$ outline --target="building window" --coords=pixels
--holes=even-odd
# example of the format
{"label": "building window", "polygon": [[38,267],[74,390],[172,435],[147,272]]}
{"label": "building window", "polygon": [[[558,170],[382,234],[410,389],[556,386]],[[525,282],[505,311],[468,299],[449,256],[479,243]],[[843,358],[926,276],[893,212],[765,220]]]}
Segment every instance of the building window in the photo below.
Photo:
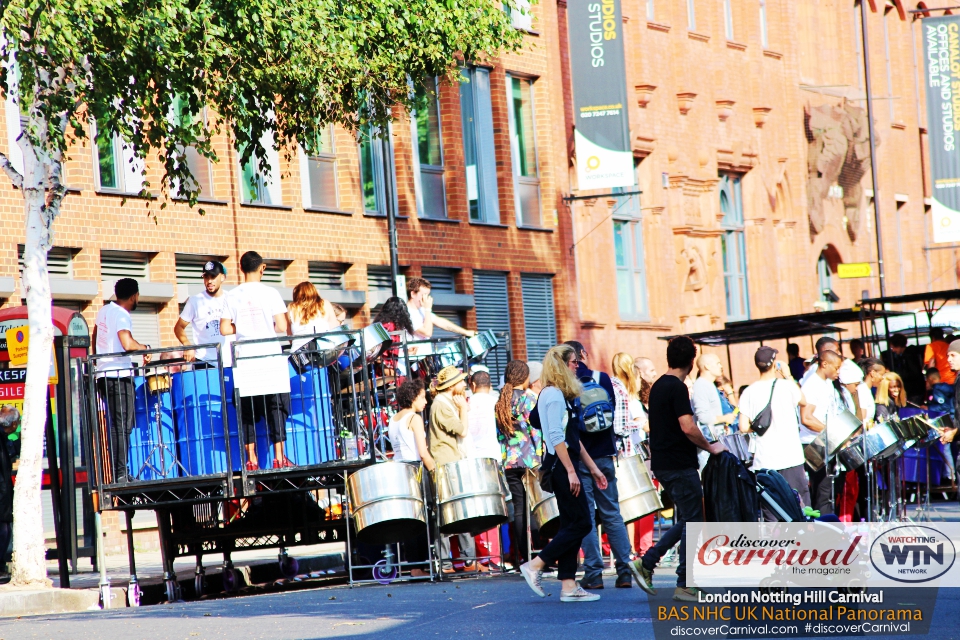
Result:
{"label": "building window", "polygon": [[[74,250],[69,248],[61,247],[52,247],[47,254],[47,267],[48,273],[51,278],[73,279],[72,261],[74,256]],[[18,271],[22,274],[24,266],[24,258],[25,246],[18,243]]]}
{"label": "building window", "polygon": [[98,176],[98,188],[104,190],[122,190],[120,173],[118,166],[119,151],[117,138],[107,132],[98,130],[96,136],[96,140]]}
{"label": "building window", "polygon": [[692,31],[696,30],[696,19],[695,4],[695,0],[687,0],[688,28],[688,30]]}
{"label": "building window", "polygon": [[833,310],[833,302],[831,298],[832,291],[831,270],[825,253],[821,253],[817,263],[817,269],[819,289],[819,297],[824,306],[825,310]]}
{"label": "building window", "polygon": [[334,209],[338,208],[336,165],[336,159],[334,143],[334,133],[331,125],[318,130],[313,138],[304,141],[301,165],[303,194],[305,208],[321,208]]}
{"label": "building window", "polygon": [[616,218],[613,222],[618,304],[621,319],[630,320],[648,320],[649,314],[645,268],[643,232],[638,196],[619,196],[616,208]]}
{"label": "building window", "polygon": [[318,290],[344,290],[344,277],[346,269],[346,265],[340,263],[318,262],[310,261],[308,264],[308,279]]}
{"label": "building window", "polygon": [[[395,180],[394,169],[392,161],[393,148],[389,141],[389,131],[387,137],[387,144],[390,156],[384,156],[384,140],[378,127],[368,123],[361,128],[360,135],[360,161],[362,194],[365,213],[376,215],[387,215],[387,191],[385,183],[388,168],[391,182],[391,186],[395,186]],[[395,194],[395,188],[390,191]]]}
{"label": "building window", "polygon": [[491,378],[497,381],[501,379],[507,362],[511,359],[510,354],[511,347],[510,334],[510,317],[508,287],[508,274],[503,272],[489,272],[473,270],[473,287],[475,303],[476,325],[478,331],[492,330],[500,343],[500,348],[491,353],[484,362],[490,370]]}
{"label": "building window", "polygon": [[769,47],[767,21],[766,0],[759,0],[760,33],[761,43],[762,47],[765,48]]}
{"label": "building window", "polygon": [[467,194],[471,221],[495,224],[500,223],[496,166],[496,150],[494,144],[493,123],[489,71],[481,68],[463,68],[461,74],[460,95]]}
{"label": "building window", "polygon": [[[213,198],[211,179],[211,168],[209,160],[198,152],[195,146],[191,145],[181,151],[182,157],[191,173],[196,187],[200,193],[200,197]],[[188,127],[192,125],[195,116],[189,112],[186,103],[181,96],[177,95],[174,99],[173,110],[176,124],[181,127]],[[199,116],[206,124],[206,110],[204,109]],[[179,192],[179,186],[175,186],[175,191]]]}
{"label": "building window", "polygon": [[648,21],[652,21],[655,19],[654,0],[646,0],[646,16]]}
{"label": "building window", "polygon": [[720,207],[723,217],[721,224],[722,229],[721,242],[726,301],[727,321],[747,320],[750,316],[746,267],[744,221],[741,191],[741,177],[729,174],[720,174]]}
{"label": "building window", "polygon": [[730,41],[734,40],[733,15],[732,0],[723,0],[724,17],[725,31],[726,39]]}
{"label": "building window", "polygon": [[508,2],[503,3],[504,9],[511,19],[512,26],[516,29],[530,31],[532,28],[533,17],[531,11],[531,4],[530,0],[512,0],[512,5]]}
{"label": "building window", "polygon": [[369,265],[367,268],[367,291],[392,291],[393,285],[391,270],[391,266]]}
{"label": "building window", "polygon": [[[260,146],[265,150],[266,172],[261,166],[259,159],[253,154],[241,167],[241,203],[246,204],[255,204],[278,205],[282,204],[280,184],[279,153],[274,146],[274,137],[270,131],[264,133],[260,140]],[[239,156],[243,158],[244,145],[239,145],[238,150]]]}
{"label": "building window", "polygon": [[416,89],[416,107],[412,115],[413,133],[415,137],[414,154],[418,216],[432,218],[447,218],[445,198],[444,175],[437,82],[434,77]]}
{"label": "building window", "polygon": [[533,103],[532,80],[508,76],[508,96],[509,118],[515,192],[515,200],[517,224],[521,226],[540,226],[540,183],[538,174]]}
{"label": "building window", "polygon": [[265,269],[261,279],[261,283],[282,287],[284,286],[285,280],[284,274],[289,263],[287,261],[264,259]]}
{"label": "building window", "polygon": [[557,344],[556,325],[553,294],[552,276],[536,274],[521,274],[521,290],[526,340],[527,360],[536,361],[542,360],[548,350]]}
{"label": "building window", "polygon": [[123,142],[119,135],[100,130],[96,123],[93,123],[95,145],[94,143],[93,148],[96,155],[95,162],[96,173],[95,180],[97,190],[135,194],[139,193],[143,185],[143,160],[137,157],[132,148]]}

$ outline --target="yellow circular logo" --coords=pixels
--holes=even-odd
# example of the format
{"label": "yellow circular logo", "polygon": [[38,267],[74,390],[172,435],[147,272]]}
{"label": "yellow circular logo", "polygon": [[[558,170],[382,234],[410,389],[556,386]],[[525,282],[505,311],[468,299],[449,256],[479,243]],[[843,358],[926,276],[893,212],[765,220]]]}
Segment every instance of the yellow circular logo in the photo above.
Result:
{"label": "yellow circular logo", "polygon": [[594,170],[600,167],[600,159],[596,156],[590,156],[587,160],[587,168],[590,170]]}
{"label": "yellow circular logo", "polygon": [[944,227],[949,227],[952,223],[952,219],[948,216],[943,216],[940,221],[941,226]]}

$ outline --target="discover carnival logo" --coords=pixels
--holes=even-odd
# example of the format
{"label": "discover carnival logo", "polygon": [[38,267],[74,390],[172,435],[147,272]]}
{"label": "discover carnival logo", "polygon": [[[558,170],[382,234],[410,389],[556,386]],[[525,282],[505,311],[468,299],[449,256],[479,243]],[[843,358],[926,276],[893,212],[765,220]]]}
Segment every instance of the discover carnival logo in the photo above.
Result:
{"label": "discover carnival logo", "polygon": [[921,525],[911,525],[891,529],[877,536],[871,545],[869,557],[873,567],[885,577],[898,582],[909,583],[920,583],[935,580],[948,572],[954,564],[956,557],[956,549],[950,538],[936,529]]}

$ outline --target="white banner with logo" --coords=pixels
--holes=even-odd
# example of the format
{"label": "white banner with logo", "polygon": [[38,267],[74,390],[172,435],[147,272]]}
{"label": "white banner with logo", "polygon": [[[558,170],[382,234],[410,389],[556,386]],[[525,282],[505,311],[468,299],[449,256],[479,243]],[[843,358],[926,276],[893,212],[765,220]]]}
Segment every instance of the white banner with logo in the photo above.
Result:
{"label": "white banner with logo", "polygon": [[960,566],[955,562],[960,539],[960,523],[884,523],[880,524],[811,522],[807,523],[687,523],[687,550],[688,586],[705,587],[804,587],[827,588],[902,587],[960,587]]}

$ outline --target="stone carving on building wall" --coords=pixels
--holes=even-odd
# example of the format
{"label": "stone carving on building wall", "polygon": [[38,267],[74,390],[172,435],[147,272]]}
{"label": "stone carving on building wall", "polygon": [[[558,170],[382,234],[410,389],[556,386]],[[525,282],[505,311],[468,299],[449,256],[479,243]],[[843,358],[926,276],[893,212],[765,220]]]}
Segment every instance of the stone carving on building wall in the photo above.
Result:
{"label": "stone carving on building wall", "polygon": [[843,189],[844,223],[850,240],[855,241],[859,230],[861,213],[864,203],[861,179],[870,169],[869,136],[866,113],[864,109],[844,100],[840,105],[825,104],[814,107],[807,106],[804,113],[805,129],[808,142],[808,159],[807,198],[811,237],[822,231],[825,224],[824,201],[828,196],[833,185],[839,185]]}
{"label": "stone carving on building wall", "polygon": [[699,291],[703,289],[706,283],[707,275],[705,263],[700,251],[696,246],[688,245],[681,251],[681,255],[687,262],[687,273],[685,278],[684,291]]}

